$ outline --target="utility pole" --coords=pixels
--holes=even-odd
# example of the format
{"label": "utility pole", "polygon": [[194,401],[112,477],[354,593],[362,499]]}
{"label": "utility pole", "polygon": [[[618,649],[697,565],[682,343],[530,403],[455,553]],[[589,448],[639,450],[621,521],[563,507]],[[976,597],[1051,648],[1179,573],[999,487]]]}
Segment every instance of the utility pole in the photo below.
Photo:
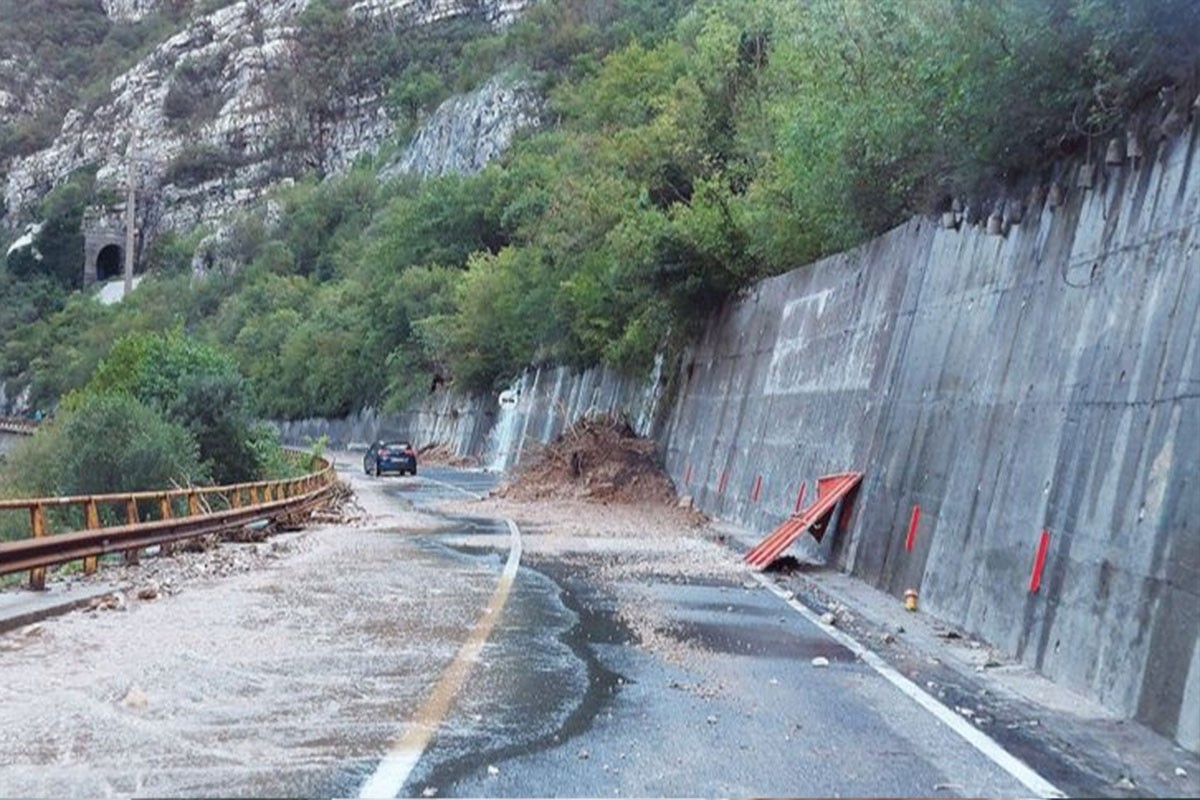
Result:
{"label": "utility pole", "polygon": [[124,275],[124,289],[123,296],[127,298],[133,290],[133,280],[135,237],[136,169],[137,132],[136,127],[131,136],[128,157],[128,190],[126,206],[126,233]]}

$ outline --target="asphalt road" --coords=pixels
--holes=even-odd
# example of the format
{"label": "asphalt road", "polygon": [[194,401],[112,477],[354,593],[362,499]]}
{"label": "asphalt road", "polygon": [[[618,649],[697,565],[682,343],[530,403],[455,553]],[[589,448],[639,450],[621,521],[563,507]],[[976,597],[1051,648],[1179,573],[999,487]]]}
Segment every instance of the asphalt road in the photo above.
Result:
{"label": "asphalt road", "polygon": [[[1029,796],[1027,789],[817,627],[762,587],[721,582],[688,585],[665,579],[650,589],[674,639],[705,654],[700,664],[679,663],[639,647],[617,618],[621,587],[606,587],[591,577],[587,554],[575,554],[568,562],[526,556],[507,606],[468,682],[404,785],[403,794],[449,796]],[[393,493],[419,506],[454,492],[447,484],[476,493],[489,489],[491,475],[426,468],[423,475],[440,483],[398,483]],[[818,656],[829,660],[827,668],[812,665]],[[463,521],[486,533],[488,524]]]}
{"label": "asphalt road", "polygon": [[[264,564],[246,572],[195,577],[156,601],[130,600],[127,611],[66,615],[0,638],[0,796],[357,796],[386,765],[401,764],[394,793],[415,796],[1031,796],[1030,790],[776,595],[749,580],[688,581],[665,574],[633,584],[601,579],[611,555],[580,545],[571,552],[536,547],[547,531],[524,531],[525,555],[503,519],[449,519],[418,530],[405,508],[488,491],[494,476],[424,467],[419,478],[366,478],[348,462],[343,469],[382,512],[372,528],[329,528],[263,545],[226,545],[230,553],[258,553]],[[658,609],[666,645],[638,642],[618,611],[633,597]],[[150,576],[157,560],[146,558],[131,589]]]}

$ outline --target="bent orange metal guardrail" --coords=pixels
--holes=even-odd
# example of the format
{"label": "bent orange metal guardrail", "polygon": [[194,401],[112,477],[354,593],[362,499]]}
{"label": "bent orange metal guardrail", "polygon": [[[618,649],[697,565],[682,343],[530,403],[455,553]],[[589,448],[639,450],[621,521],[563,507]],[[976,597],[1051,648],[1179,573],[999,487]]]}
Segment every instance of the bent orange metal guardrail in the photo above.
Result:
{"label": "bent orange metal guardrail", "polygon": [[[128,562],[136,562],[139,549],[154,545],[165,546],[202,535],[231,530],[256,521],[294,519],[320,503],[336,483],[333,466],[327,459],[316,459],[315,471],[298,478],[220,486],[100,495],[9,500],[0,500],[0,513],[28,516],[27,538],[0,543],[0,576],[30,570],[30,588],[43,589],[46,567],[83,560],[85,573],[95,572],[98,556],[121,551]],[[55,533],[51,529],[52,518],[82,520],[82,528]]]}

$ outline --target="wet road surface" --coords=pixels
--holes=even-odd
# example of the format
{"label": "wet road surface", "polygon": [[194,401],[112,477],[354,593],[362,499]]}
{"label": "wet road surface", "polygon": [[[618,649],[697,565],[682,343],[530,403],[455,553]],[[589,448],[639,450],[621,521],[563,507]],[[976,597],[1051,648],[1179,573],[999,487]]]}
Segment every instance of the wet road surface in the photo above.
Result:
{"label": "wet road surface", "polygon": [[[475,796],[1028,796],[1027,790],[816,627],[760,587],[719,581],[688,585],[670,580],[627,587],[596,582],[586,554],[566,560],[540,557],[528,531],[526,554],[512,597],[460,699],[403,788],[406,795]],[[665,658],[638,645],[617,614],[624,588],[664,609],[663,629],[686,647],[680,659]],[[489,475],[427,470],[429,477],[477,492],[486,492]],[[393,491],[419,507],[454,490],[408,483]],[[816,657],[828,659],[829,667],[813,667]],[[482,531],[488,523],[461,521]],[[485,551],[466,545],[464,553]]]}
{"label": "wet road surface", "polygon": [[[67,615],[0,642],[0,796],[355,796],[427,702],[486,613],[509,553],[509,530],[502,520],[453,518],[416,531],[399,511],[379,528],[323,530],[278,542],[298,549],[267,569],[187,585],[179,594],[117,612]],[[611,557],[580,541],[576,552],[538,551],[537,542],[547,531],[526,530],[526,550],[504,608],[399,793],[419,796],[1028,796],[1030,792],[772,594],[748,581],[659,579],[624,582],[599,579]],[[364,478],[341,465],[363,493],[397,509],[488,491],[493,475],[423,467],[420,478]],[[621,620],[630,601],[658,608],[663,640],[648,648]]]}

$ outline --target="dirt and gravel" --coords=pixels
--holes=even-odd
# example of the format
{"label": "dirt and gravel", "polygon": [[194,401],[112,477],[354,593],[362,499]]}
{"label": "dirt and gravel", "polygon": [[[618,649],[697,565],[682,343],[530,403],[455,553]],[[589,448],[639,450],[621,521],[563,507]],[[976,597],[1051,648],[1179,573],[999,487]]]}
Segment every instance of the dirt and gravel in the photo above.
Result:
{"label": "dirt and gravel", "polygon": [[[450,500],[438,504],[438,511],[450,515],[511,518],[522,530],[526,562],[535,566],[547,562],[598,582],[618,600],[618,614],[644,647],[672,663],[685,664],[700,671],[707,655],[676,630],[654,589],[655,582],[679,583],[716,582],[739,586],[750,582],[744,566],[722,543],[706,516],[680,504],[670,480],[659,466],[650,441],[635,436],[627,424],[617,418],[604,417],[583,420],[554,441],[529,455],[509,480],[482,501]],[[705,679],[688,688],[702,695],[720,690]]]}
{"label": "dirt and gravel", "polygon": [[346,522],[275,535],[263,542],[231,542],[163,557],[147,553],[137,565],[106,565],[95,577],[59,576],[81,584],[98,581],[115,588],[88,608],[0,635],[0,796],[102,796],[159,795],[210,796],[344,796],[358,786],[363,765],[372,765],[426,694],[430,677],[439,674],[461,645],[461,632],[474,623],[495,586],[494,569],[466,558],[447,572],[446,554],[426,548],[417,537],[445,525],[443,520],[408,511],[374,491],[362,491]]}
{"label": "dirt and gravel", "polygon": [[530,501],[553,499],[585,499],[599,502],[670,504],[675,503],[676,495],[673,484],[660,467],[652,440],[636,436],[627,421],[618,416],[598,416],[579,420],[555,440],[528,453],[510,481],[501,487],[496,494],[507,499]]}

